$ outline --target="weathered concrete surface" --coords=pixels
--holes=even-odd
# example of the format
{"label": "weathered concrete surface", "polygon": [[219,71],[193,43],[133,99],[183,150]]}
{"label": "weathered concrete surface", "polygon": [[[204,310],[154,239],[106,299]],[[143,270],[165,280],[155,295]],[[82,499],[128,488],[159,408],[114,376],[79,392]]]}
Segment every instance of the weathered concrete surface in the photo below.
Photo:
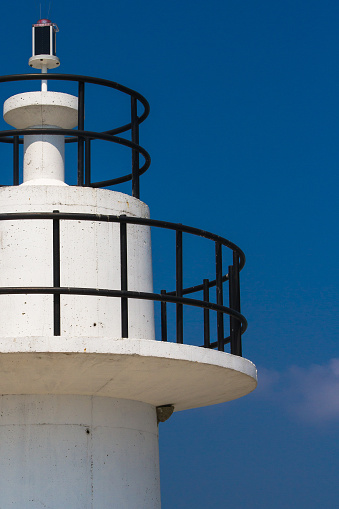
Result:
{"label": "weathered concrete surface", "polygon": [[[120,260],[120,225],[116,223],[102,223],[87,221],[65,221],[60,222],[61,256],[61,286],[116,289],[121,289]],[[17,221],[0,221],[0,286],[53,286],[53,220],[21,220]],[[76,212],[149,217],[149,209],[143,202],[124,194],[107,190],[77,187],[41,186],[20,186],[0,189],[0,212],[51,212],[56,209],[62,212]],[[119,298],[61,295],[61,335],[77,336],[121,337],[121,307]],[[53,295],[0,295],[0,336],[40,336],[53,334]],[[127,224],[128,250],[128,289],[136,291],[153,292],[153,287],[151,243],[150,227]],[[154,302],[129,299],[129,336],[154,340]]]}
{"label": "weathered concrete surface", "polygon": [[257,383],[255,366],[246,359],[229,354],[192,346],[145,340],[133,339],[57,337],[0,338],[0,394],[67,394],[92,395],[135,400],[157,406],[173,404],[175,411],[215,404],[232,400],[243,396],[254,390]]}
{"label": "weathered concrete surface", "polygon": [[0,442],[1,446],[0,463],[0,508],[37,509],[41,508],[58,509],[160,509],[160,497],[158,435],[156,410],[153,406],[138,402],[97,397],[48,395],[26,395],[11,396],[0,396]]}

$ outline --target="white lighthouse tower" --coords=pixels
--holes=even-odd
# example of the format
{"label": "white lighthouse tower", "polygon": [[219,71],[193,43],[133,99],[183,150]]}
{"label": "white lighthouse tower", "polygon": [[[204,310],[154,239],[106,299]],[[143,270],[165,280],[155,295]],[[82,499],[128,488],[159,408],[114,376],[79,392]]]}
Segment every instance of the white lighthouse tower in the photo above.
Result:
{"label": "white lighthouse tower", "polygon": [[[114,82],[85,76],[47,74],[47,70],[59,66],[55,39],[57,27],[48,20],[41,20],[33,26],[33,55],[28,64],[44,73],[1,77],[0,83],[33,80],[42,90],[21,93],[8,98],[4,105],[4,119],[13,129],[0,132],[0,142],[13,145],[13,184],[0,189],[0,509],[161,509],[158,443],[158,425],[174,412],[229,401],[249,393],[256,387],[256,370],[254,364],[242,357],[241,336],[246,327],[246,320],[240,312],[239,274],[244,264],[244,255],[237,246],[221,236],[187,226],[150,219],[148,206],[139,199],[139,178],[150,164],[149,154],[139,144],[139,126],[148,115],[148,103],[140,94]],[[127,94],[131,101],[130,117],[125,124],[104,132],[85,131],[85,87],[87,83],[110,88],[113,93]],[[176,272],[172,288],[154,291],[152,277],[151,230],[163,229],[173,235]],[[104,182],[93,182],[95,161],[91,161],[91,146],[96,140],[117,143],[132,152],[131,170]],[[197,236],[215,245],[214,274],[198,274],[196,286],[185,287],[183,237]],[[77,186],[65,183],[65,143],[78,145]],[[185,309],[192,306],[201,309],[201,338],[185,337]],[[78,96],[51,91],[55,80],[78,83]],[[132,180],[132,196],[111,190],[112,186]],[[223,271],[225,252],[230,254],[230,265]],[[19,172],[22,151],[24,171]],[[143,167],[139,162],[140,153],[144,160]],[[161,322],[155,327],[155,315]]]}

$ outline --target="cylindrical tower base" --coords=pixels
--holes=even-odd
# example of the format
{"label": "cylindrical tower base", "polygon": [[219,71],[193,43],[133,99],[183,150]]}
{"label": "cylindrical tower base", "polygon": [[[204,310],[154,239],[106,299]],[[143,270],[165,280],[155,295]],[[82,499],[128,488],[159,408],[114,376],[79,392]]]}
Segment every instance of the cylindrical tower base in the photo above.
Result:
{"label": "cylindrical tower base", "polygon": [[135,401],[89,396],[47,395],[11,395],[0,397],[0,439],[1,447],[0,464],[1,472],[0,481],[1,507],[27,509],[49,508],[60,509],[160,509],[159,459],[158,450],[158,433],[155,406]]}
{"label": "cylindrical tower base", "polygon": [[[60,223],[60,240],[61,286],[72,287],[121,289],[120,230],[118,223],[102,223],[87,221],[65,221]],[[149,217],[149,209],[144,203],[125,194],[101,189],[61,186],[22,186],[0,188],[0,213],[19,212],[51,212],[57,209],[61,212],[121,215],[136,217]],[[0,236],[1,258],[0,286],[53,286],[53,222],[49,220],[23,220],[14,221],[0,221]],[[121,337],[121,303],[119,298],[63,295],[61,299],[61,335]],[[41,336],[53,334],[53,297],[49,295],[0,295],[0,336]],[[146,226],[127,225],[128,290],[153,292],[150,227]],[[129,337],[155,339],[153,302],[131,299],[129,303]]]}

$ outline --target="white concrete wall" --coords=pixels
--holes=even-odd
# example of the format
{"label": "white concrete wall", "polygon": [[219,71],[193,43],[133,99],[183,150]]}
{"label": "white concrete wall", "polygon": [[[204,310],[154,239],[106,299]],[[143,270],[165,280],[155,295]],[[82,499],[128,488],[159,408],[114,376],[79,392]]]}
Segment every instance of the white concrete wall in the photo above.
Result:
{"label": "white concrete wall", "polygon": [[[97,288],[120,289],[120,253],[119,224],[113,224],[82,221],[61,221],[61,286]],[[143,203],[127,195],[107,190],[62,186],[22,186],[0,189],[0,212],[48,211],[78,212],[149,217],[148,207]],[[0,286],[53,286],[52,255],[52,220],[21,220],[17,221],[0,221]],[[73,336],[96,336],[121,337],[120,299],[107,297],[61,296],[61,334]],[[53,296],[29,295],[0,295],[0,337],[53,335]],[[153,292],[150,228],[142,226],[127,225],[128,245],[128,286],[130,290]],[[129,303],[129,337],[149,339],[154,339],[153,302],[132,300]]]}
{"label": "white concrete wall", "polygon": [[87,396],[33,395],[23,396],[0,396],[0,505],[1,509],[37,509],[41,508],[58,509],[160,509],[159,457],[158,452],[158,433],[155,407],[140,402]]}

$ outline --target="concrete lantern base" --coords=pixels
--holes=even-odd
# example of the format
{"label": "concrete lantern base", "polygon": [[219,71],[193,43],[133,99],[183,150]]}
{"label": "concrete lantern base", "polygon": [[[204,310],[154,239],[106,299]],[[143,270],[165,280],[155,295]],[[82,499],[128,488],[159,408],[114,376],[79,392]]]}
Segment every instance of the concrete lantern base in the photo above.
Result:
{"label": "concrete lantern base", "polygon": [[42,92],[30,92],[14,95],[5,101],[3,110],[5,122],[18,129],[37,128],[46,128],[46,135],[24,135],[24,155],[23,176],[24,184],[33,185],[47,184],[52,185],[64,185],[64,156],[65,144],[63,135],[48,135],[47,128],[54,128],[71,129],[78,124],[78,98],[65,93],[41,91]]}

